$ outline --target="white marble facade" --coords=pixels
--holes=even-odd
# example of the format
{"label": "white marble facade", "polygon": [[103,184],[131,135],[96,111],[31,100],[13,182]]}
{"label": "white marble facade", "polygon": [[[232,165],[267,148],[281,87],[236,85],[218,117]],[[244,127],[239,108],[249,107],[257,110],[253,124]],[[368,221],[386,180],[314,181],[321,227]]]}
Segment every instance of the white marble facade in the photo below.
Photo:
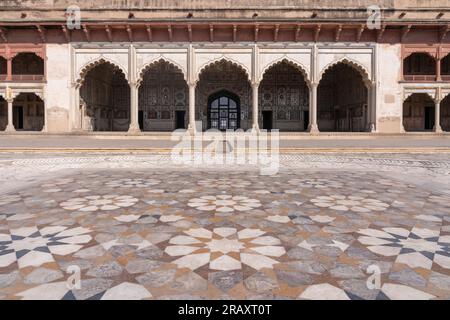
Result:
{"label": "white marble facade", "polygon": [[[403,104],[410,92],[434,92],[434,100],[442,100],[450,91],[450,86],[444,83],[426,84],[401,84],[401,68],[400,45],[368,43],[330,43],[256,44],[249,43],[235,44],[188,44],[182,43],[160,44],[137,43],[131,44],[107,44],[103,43],[77,44],[70,44],[47,44],[46,83],[29,85],[10,83],[9,87],[16,95],[26,89],[26,92],[34,91],[42,95],[45,103],[45,125],[43,130],[49,132],[65,132],[78,131],[85,127],[80,106],[80,89],[89,70],[103,62],[108,62],[120,70],[130,86],[130,108],[129,113],[130,131],[139,131],[138,120],[139,105],[138,90],[146,70],[157,62],[162,60],[174,66],[182,74],[187,86],[186,111],[195,110],[196,117],[199,118],[199,107],[195,98],[196,88],[199,84],[200,75],[208,67],[219,61],[225,61],[232,64],[243,73],[248,80],[249,88],[248,118],[245,128],[257,128],[261,126],[261,106],[253,101],[266,71],[281,61],[287,62],[302,74],[309,91],[308,101],[309,105],[308,112],[310,126],[309,130],[313,132],[317,130],[317,87],[324,73],[337,64],[343,63],[352,67],[359,73],[367,89],[367,107],[365,118],[371,132],[403,132],[402,122]],[[0,83],[0,95],[6,98],[6,84]],[[186,119],[187,126],[193,128],[194,118],[189,115]],[[259,115],[257,120],[253,114]]]}

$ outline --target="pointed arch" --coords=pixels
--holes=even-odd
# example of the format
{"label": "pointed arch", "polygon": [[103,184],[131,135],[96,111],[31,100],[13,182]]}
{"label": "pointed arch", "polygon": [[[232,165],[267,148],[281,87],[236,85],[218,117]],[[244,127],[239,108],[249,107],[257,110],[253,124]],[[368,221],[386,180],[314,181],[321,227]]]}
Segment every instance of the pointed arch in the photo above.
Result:
{"label": "pointed arch", "polygon": [[246,66],[241,63],[230,58],[225,56],[222,56],[222,57],[215,59],[204,64],[200,67],[195,80],[198,81],[200,80],[200,76],[209,69],[214,67],[221,63],[229,63],[233,66],[243,71],[245,74],[248,81],[251,82],[251,73]]}
{"label": "pointed arch", "polygon": [[346,57],[343,57],[327,65],[321,72],[317,89],[317,118],[318,126],[320,131],[338,132],[359,132],[371,130],[374,122],[374,105],[369,98],[369,94],[372,87],[368,72],[362,65]]}
{"label": "pointed arch", "polygon": [[440,105],[440,123],[442,130],[446,132],[450,131],[450,92],[443,92],[442,95],[442,99]]}
{"label": "pointed arch", "polygon": [[330,70],[337,65],[342,64],[348,65],[349,66],[356,70],[361,76],[365,84],[366,84],[371,81],[368,70],[361,64],[357,62],[346,56],[346,57],[341,58],[330,63],[324,67],[319,75],[318,80],[318,81],[322,80],[323,76],[326,72]]}
{"label": "pointed arch", "polygon": [[122,72],[126,80],[128,80],[128,73],[127,73],[125,68],[116,62],[111,60],[108,58],[101,56],[103,57],[98,57],[88,62],[81,68],[77,74],[77,76],[76,83],[80,86],[82,85],[84,81],[86,76],[91,70],[100,65],[104,64],[112,66],[114,69],[119,70]]}
{"label": "pointed arch", "polygon": [[41,56],[34,52],[19,52],[12,60],[12,72],[13,80],[17,77],[20,79],[42,80],[44,76],[45,70],[45,60]]}
{"label": "pointed arch", "polygon": [[262,69],[259,80],[262,81],[264,77],[264,75],[272,69],[284,63],[289,65],[293,67],[303,75],[305,81],[308,85],[309,87],[310,81],[309,73],[305,70],[308,70],[302,64],[289,58],[285,56],[282,57],[273,61],[269,63]]}
{"label": "pointed arch", "polygon": [[405,53],[404,57],[403,55],[403,60],[404,60],[414,54],[423,54],[427,55],[434,60],[436,60],[436,55],[433,53],[426,50],[419,50],[417,51],[412,51]]}
{"label": "pointed arch", "polygon": [[223,131],[229,129],[236,130],[240,128],[240,96],[226,89],[216,91],[208,96],[208,110],[207,119],[208,123],[207,125],[208,129],[217,129]]}
{"label": "pointed arch", "polygon": [[272,62],[265,67],[258,86],[258,104],[261,109],[261,120],[262,129],[269,130],[276,129],[282,131],[304,131],[308,128],[309,114],[309,100],[311,85],[306,75],[305,69],[298,64],[284,57]]}
{"label": "pointed arch", "polygon": [[434,98],[431,93],[425,91],[421,92],[417,91],[418,92],[411,92],[406,98],[403,102],[402,121],[403,127],[406,132],[412,132],[416,131],[420,132],[425,131],[430,131],[434,129],[435,123],[435,113],[436,111]]}
{"label": "pointed arch", "polygon": [[142,131],[172,131],[176,129],[187,128],[188,100],[188,87],[185,74],[182,67],[179,64],[161,56],[147,63],[140,69],[137,80],[138,90],[138,110],[139,126]]}
{"label": "pointed arch", "polygon": [[437,67],[436,64],[436,57],[430,53],[424,52],[414,52],[403,58],[403,74],[404,80],[411,81],[434,81],[436,78]]}
{"label": "pointed arch", "polygon": [[173,67],[178,71],[183,74],[183,78],[187,81],[187,77],[186,73],[184,69],[181,65],[174,61],[163,56],[160,56],[143,65],[140,69],[138,73],[138,77],[137,81],[139,85],[142,81],[147,71],[151,69],[161,63],[167,63]]}
{"label": "pointed arch", "polygon": [[428,91],[407,91],[409,92],[405,92],[403,102],[404,102],[409,99],[414,95],[417,94],[422,94],[426,96],[431,100],[434,101],[436,96]]}
{"label": "pointed arch", "polygon": [[129,129],[131,114],[130,100],[131,92],[131,87],[126,77],[126,73],[122,67],[114,62],[104,57],[101,57],[88,63],[82,68],[77,81],[77,85],[80,91],[80,105],[81,119],[81,129],[88,131],[125,131]]}
{"label": "pointed arch", "polygon": [[45,103],[43,97],[42,92],[37,92],[25,90],[26,91],[19,91],[17,92],[13,102],[13,108],[17,107],[18,108],[22,109],[22,111],[17,118],[13,120],[14,126],[16,130],[31,131],[42,131],[45,127]]}

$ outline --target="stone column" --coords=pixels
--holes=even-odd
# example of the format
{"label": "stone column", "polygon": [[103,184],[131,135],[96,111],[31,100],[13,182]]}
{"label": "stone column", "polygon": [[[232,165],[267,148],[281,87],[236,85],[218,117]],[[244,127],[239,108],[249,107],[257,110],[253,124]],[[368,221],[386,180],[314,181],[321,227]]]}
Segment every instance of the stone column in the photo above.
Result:
{"label": "stone column", "polygon": [[316,83],[311,83],[309,87],[309,120],[308,131],[311,133],[317,133],[319,132],[317,120],[317,92],[318,84]]}
{"label": "stone column", "polygon": [[196,130],[195,115],[196,110],[195,109],[195,102],[196,96],[195,98],[196,88],[196,84],[195,82],[193,83],[189,83],[188,88],[189,86],[189,112],[188,110],[189,115],[189,119],[188,130],[191,134],[195,134]]}
{"label": "stone column", "polygon": [[5,130],[7,132],[12,132],[16,131],[14,126],[13,123],[13,103],[14,99],[13,98],[9,98],[5,101],[7,101],[7,105],[8,121],[7,126]]}
{"label": "stone column", "polygon": [[13,58],[9,57],[7,59],[7,74],[6,81],[11,81],[12,79],[12,59]]}
{"label": "stone column", "polygon": [[442,133],[443,132],[440,124],[440,100],[437,99],[433,102],[435,102],[435,124],[434,129],[433,127],[434,132],[438,133]]}
{"label": "stone column", "polygon": [[81,115],[80,112],[80,87],[77,85],[73,85],[72,87],[73,111],[72,130],[75,131],[81,130],[82,113]]}
{"label": "stone column", "polygon": [[138,107],[139,109],[138,102],[138,84],[136,83],[130,83],[130,124],[128,132],[131,133],[137,133],[141,132],[138,121]]}
{"label": "stone column", "polygon": [[369,118],[368,131],[371,132],[376,132],[376,82],[370,82],[368,86],[368,108]]}
{"label": "stone column", "polygon": [[252,83],[252,131],[257,132],[259,132],[259,98],[258,94],[259,88],[259,83]]}
{"label": "stone column", "polygon": [[441,74],[441,59],[436,59],[436,81],[442,81]]}

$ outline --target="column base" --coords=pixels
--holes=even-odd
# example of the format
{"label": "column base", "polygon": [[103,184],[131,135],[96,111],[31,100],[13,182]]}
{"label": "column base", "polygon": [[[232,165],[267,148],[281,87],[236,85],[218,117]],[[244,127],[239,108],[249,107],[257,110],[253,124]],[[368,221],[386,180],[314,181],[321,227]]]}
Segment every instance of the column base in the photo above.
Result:
{"label": "column base", "polygon": [[373,133],[377,132],[376,129],[375,125],[374,123],[370,123],[368,127],[368,132]]}
{"label": "column base", "polygon": [[188,125],[187,134],[192,135],[192,136],[196,135],[197,131],[195,127],[193,127],[190,125]]}
{"label": "column base", "polygon": [[406,131],[403,124],[401,124],[400,133],[406,133]]}
{"label": "column base", "polygon": [[131,124],[127,133],[132,134],[137,134],[141,133],[141,132],[140,128],[138,124]]}
{"label": "column base", "polygon": [[260,130],[259,125],[255,124],[252,126],[251,132],[254,134],[259,134],[260,132]]}
{"label": "column base", "polygon": [[436,133],[443,133],[443,131],[440,125],[436,126],[433,128],[434,129],[432,130]]}
{"label": "column base", "polygon": [[16,132],[16,130],[14,126],[15,125],[8,124],[5,129],[5,132]]}
{"label": "column base", "polygon": [[319,130],[317,124],[311,124],[313,125],[309,125],[307,131],[311,134],[317,134],[321,132]]}

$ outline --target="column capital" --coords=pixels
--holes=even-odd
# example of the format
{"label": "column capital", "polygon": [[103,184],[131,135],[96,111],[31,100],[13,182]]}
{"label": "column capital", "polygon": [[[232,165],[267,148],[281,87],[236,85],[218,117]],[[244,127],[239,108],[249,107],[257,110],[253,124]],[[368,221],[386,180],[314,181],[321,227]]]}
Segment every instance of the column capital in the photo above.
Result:
{"label": "column capital", "polygon": [[375,82],[377,81],[366,80],[368,81],[365,81],[366,88],[368,89],[372,89],[376,88],[377,83]]}
{"label": "column capital", "polygon": [[254,88],[256,87],[257,89],[259,86],[260,82],[258,81],[252,81],[251,83],[251,87]]}
{"label": "column capital", "polygon": [[131,88],[138,89],[138,88],[140,84],[140,82],[138,81],[129,81],[128,83],[130,87]]}
{"label": "column capital", "polygon": [[309,84],[308,84],[310,89],[317,88],[319,84],[320,83],[314,82],[309,82]]}
{"label": "column capital", "polygon": [[197,85],[197,81],[191,81],[187,82],[188,87],[196,87]]}
{"label": "column capital", "polygon": [[17,93],[14,93],[13,88],[12,90],[10,86],[6,87],[4,98],[8,103],[12,103],[17,95]]}

